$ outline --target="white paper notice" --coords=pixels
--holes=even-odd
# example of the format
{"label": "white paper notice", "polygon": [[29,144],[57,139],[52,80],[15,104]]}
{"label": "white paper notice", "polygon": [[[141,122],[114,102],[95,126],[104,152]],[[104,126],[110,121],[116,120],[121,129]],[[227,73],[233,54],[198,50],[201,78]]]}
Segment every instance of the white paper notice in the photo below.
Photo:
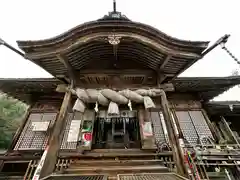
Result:
{"label": "white paper notice", "polygon": [[47,131],[47,130],[49,126],[50,121],[46,121],[42,122],[32,122],[33,130],[31,131]]}
{"label": "white paper notice", "polygon": [[81,120],[72,120],[69,131],[68,135],[67,142],[77,142],[78,140],[79,133],[81,122]]}
{"label": "white paper notice", "polygon": [[145,137],[148,136],[152,136],[153,135],[151,122],[144,122],[143,127],[143,134]]}

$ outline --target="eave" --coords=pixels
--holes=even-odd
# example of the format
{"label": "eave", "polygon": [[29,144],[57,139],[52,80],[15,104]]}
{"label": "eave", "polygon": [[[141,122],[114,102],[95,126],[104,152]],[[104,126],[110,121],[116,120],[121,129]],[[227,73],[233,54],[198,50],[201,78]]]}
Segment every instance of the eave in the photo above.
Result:
{"label": "eave", "polygon": [[[213,102],[206,103],[205,106],[206,109],[210,115],[225,116],[240,116],[240,101],[211,101]],[[232,109],[229,107],[232,106]]]}
{"label": "eave", "polygon": [[[166,82],[172,79],[182,72],[202,57],[202,53],[207,47],[209,42],[203,41],[187,41],[174,38],[169,36],[150,26],[132,21],[104,20],[94,21],[80,25],[58,36],[49,39],[34,41],[17,41],[18,45],[25,53],[25,57],[31,60],[56,77],[61,76],[65,76],[71,79],[75,78],[77,82],[80,70],[97,69],[116,69],[117,70],[128,69],[130,64],[138,69],[146,68],[152,70],[161,75],[161,84],[164,80]],[[120,44],[114,48],[108,41],[109,34],[110,35],[121,37]]]}
{"label": "eave", "polygon": [[240,84],[240,76],[231,76],[227,77],[183,77],[177,78],[172,82],[174,85],[177,92],[188,93],[193,93],[198,94],[200,100],[206,102],[214,98],[233,87],[239,84]]}
{"label": "eave", "polygon": [[34,97],[35,96],[41,95],[56,94],[56,89],[57,85],[62,83],[64,83],[54,78],[28,78],[24,79],[12,78],[0,78],[0,91],[7,94],[12,97],[26,103],[30,104]]}
{"label": "eave", "polygon": [[[236,85],[240,84],[240,76],[231,76],[229,77],[206,77],[202,78],[198,77],[185,77],[177,78],[172,81],[176,93],[186,93],[198,95],[199,100],[208,101],[212,99],[232,87]],[[32,95],[37,94],[49,94],[53,95],[57,93],[56,90],[57,85],[65,83],[54,78],[34,78],[32,79],[0,79],[0,91],[8,94],[11,96],[23,101],[27,101]],[[95,88],[91,86],[92,80],[83,84],[79,87],[86,88]],[[91,76],[90,71],[88,71],[88,76]],[[131,76],[130,71],[128,76]],[[98,86],[100,87],[104,88],[104,86]],[[138,86],[140,88],[144,86]],[[145,87],[151,87],[150,85]],[[127,79],[129,78],[127,75]],[[111,74],[111,72],[108,73]]]}

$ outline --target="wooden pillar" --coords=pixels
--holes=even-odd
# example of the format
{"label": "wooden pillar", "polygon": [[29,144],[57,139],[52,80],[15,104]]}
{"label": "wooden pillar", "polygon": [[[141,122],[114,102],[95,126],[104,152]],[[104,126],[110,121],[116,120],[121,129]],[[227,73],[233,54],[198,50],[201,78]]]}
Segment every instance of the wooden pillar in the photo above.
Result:
{"label": "wooden pillar", "polygon": [[221,115],[221,119],[226,128],[226,129],[228,132],[231,137],[232,135],[233,142],[234,140],[239,147],[240,145],[237,138],[236,137],[232,131],[228,123],[224,117],[222,116]]}
{"label": "wooden pillar", "polygon": [[4,164],[4,160],[0,160],[0,172],[1,172]]}
{"label": "wooden pillar", "polygon": [[49,140],[48,145],[48,149],[40,174],[40,178],[46,177],[47,176],[54,172],[56,161],[57,163],[57,156],[61,141],[61,135],[63,131],[62,130],[65,124],[65,119],[67,112],[69,104],[71,101],[71,92],[69,89],[65,94],[60,110],[53,129],[52,134]]}
{"label": "wooden pillar", "polygon": [[163,111],[164,118],[166,123],[166,127],[168,132],[169,139],[172,149],[174,162],[176,163],[177,173],[179,173],[181,175],[186,175],[185,168],[184,159],[182,155],[181,154],[181,150],[180,145],[178,139],[174,130],[174,123],[171,114],[169,106],[166,95],[164,91],[162,91],[161,98],[161,103]]}

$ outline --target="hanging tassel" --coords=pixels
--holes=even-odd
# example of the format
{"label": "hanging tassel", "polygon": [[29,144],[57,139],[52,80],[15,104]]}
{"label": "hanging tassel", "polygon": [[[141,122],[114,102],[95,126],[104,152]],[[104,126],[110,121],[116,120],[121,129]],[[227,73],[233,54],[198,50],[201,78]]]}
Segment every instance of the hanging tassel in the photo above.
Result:
{"label": "hanging tassel", "polygon": [[131,111],[132,111],[132,107],[131,100],[129,100],[128,105],[128,106],[130,110]]}
{"label": "hanging tassel", "polygon": [[111,115],[119,115],[119,111],[118,104],[116,104],[116,103],[111,101],[109,104],[108,110],[108,114]]}
{"label": "hanging tassel", "polygon": [[155,105],[151,98],[148,96],[144,96],[144,103],[145,109],[154,108],[155,108]]}
{"label": "hanging tassel", "polygon": [[96,114],[98,111],[98,102],[96,101],[94,111],[95,109]]}
{"label": "hanging tassel", "polygon": [[233,105],[231,104],[229,104],[229,107],[232,112],[233,110]]}
{"label": "hanging tassel", "polygon": [[83,102],[83,101],[78,98],[77,99],[75,102],[74,107],[73,105],[73,110],[83,113],[84,113],[85,109],[86,108],[84,103]]}

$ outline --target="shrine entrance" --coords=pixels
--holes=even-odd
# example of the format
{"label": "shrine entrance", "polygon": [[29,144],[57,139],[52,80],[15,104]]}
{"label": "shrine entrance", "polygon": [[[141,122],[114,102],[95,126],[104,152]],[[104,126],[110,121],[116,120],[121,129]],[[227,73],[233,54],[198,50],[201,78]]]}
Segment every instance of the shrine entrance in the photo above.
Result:
{"label": "shrine entrance", "polygon": [[121,111],[120,115],[118,116],[106,116],[106,111],[101,111],[95,121],[94,125],[93,140],[92,148],[99,149],[119,149],[140,148],[141,146],[140,139],[140,133],[139,122],[137,118],[136,113],[135,111]]}

